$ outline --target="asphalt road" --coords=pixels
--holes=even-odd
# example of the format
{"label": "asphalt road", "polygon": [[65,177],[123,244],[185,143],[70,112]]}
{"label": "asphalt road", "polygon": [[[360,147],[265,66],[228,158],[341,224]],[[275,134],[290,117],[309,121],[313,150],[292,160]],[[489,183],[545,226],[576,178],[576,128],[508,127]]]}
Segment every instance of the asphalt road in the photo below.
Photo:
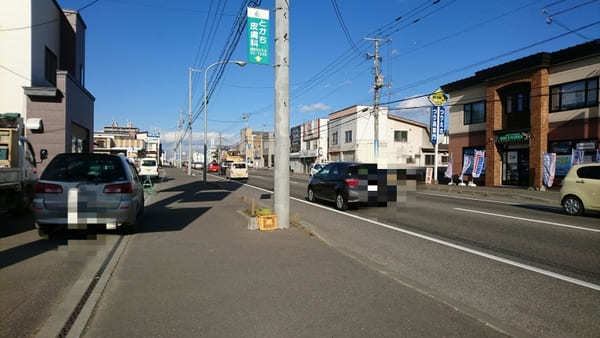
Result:
{"label": "asphalt road", "polygon": [[[364,217],[432,236],[543,268],[573,277],[600,284],[600,218],[593,215],[576,217],[563,214],[559,206],[538,205],[531,203],[525,203],[514,205],[498,201],[490,202],[457,196],[450,197],[427,191],[409,193],[407,203],[391,207],[362,207],[348,212]],[[247,183],[269,190],[273,189],[272,171],[262,170],[252,170]],[[297,198],[305,198],[308,179],[292,175],[290,182],[290,194]],[[334,207],[330,203],[325,202],[322,204]]]}

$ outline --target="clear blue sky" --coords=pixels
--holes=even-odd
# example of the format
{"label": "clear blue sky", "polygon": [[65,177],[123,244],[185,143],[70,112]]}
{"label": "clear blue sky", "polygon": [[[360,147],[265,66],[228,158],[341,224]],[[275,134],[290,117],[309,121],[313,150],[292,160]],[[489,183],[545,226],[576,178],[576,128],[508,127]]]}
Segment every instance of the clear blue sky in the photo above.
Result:
{"label": "clear blue sky", "polygon": [[[560,34],[600,20],[600,1],[568,10],[589,0],[539,1],[505,0],[501,1],[443,0],[432,6],[433,1],[383,0],[336,0],[351,37],[361,51],[352,51],[329,0],[291,0],[290,26],[291,62],[291,125],[352,105],[372,103],[372,60],[366,60],[365,52],[373,52],[373,42],[362,41],[364,37],[400,16],[405,15],[395,27],[399,30],[389,36],[392,40],[381,48],[385,80],[393,83],[392,88],[383,91],[382,102],[428,93],[443,84],[469,76],[478,70],[541,51],[554,51],[600,37],[600,24],[570,35],[480,65],[442,76],[437,76]],[[179,109],[187,110],[187,67],[201,68],[218,60],[241,3],[233,0],[101,0],[81,13],[87,24],[87,63],[86,86],[95,96],[95,128],[99,129],[114,119],[121,123],[128,120],[144,129],[160,128],[165,137],[175,129]],[[258,130],[273,129],[273,67],[250,64],[242,69],[230,64],[209,106],[209,132],[222,132],[234,139],[245,124],[241,119],[241,114],[252,112],[249,125]],[[245,31],[231,59],[246,60],[247,41]],[[202,74],[195,74],[194,105],[202,98]],[[91,0],[57,0],[64,8],[78,8]],[[397,112],[421,121],[428,119],[422,110]],[[194,63],[199,46],[206,55],[206,64]],[[541,9],[548,5],[547,13],[565,12],[555,16],[550,25]],[[311,77],[324,69],[329,71],[317,81],[307,82]],[[273,9],[275,0],[265,0],[260,7]],[[274,16],[271,10],[271,48],[274,34]],[[214,40],[202,39],[203,33],[214,32]],[[223,15],[215,15],[217,8],[224,5]],[[199,119],[194,125],[196,132],[202,129]],[[436,79],[418,84],[420,80],[432,77]],[[334,67],[325,67],[337,58]],[[215,121],[240,121],[235,123]]]}

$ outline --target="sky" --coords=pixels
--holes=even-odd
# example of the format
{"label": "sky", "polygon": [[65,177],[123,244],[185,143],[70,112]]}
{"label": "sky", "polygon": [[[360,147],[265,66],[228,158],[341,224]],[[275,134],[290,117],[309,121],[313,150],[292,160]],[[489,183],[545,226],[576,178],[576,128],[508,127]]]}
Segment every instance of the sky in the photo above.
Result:
{"label": "sky", "polygon": [[[420,99],[391,102],[431,93],[444,84],[473,75],[476,71],[539,52],[559,50],[600,37],[600,1],[578,0],[518,1],[428,0],[336,0],[336,4],[347,31],[346,36],[334,9],[333,0],[290,0],[290,126],[296,125],[356,104],[373,104],[373,59],[367,59],[366,54],[374,52],[374,43],[364,37],[390,38],[381,47],[381,71],[388,86],[381,90],[381,102],[392,108],[394,114],[429,123],[428,109],[420,108],[427,100]],[[116,121],[121,125],[128,121],[144,130],[159,130],[167,149],[177,138],[177,122],[180,110],[187,115],[188,67],[204,70],[206,66],[218,61],[243,2],[231,0],[100,0],[80,12],[86,23],[86,86],[95,97],[95,130]],[[274,114],[274,73],[272,65],[247,64],[244,68],[230,63],[208,105],[208,132],[211,140],[221,133],[224,144],[235,142],[246,123],[255,130],[273,130]],[[197,113],[203,92],[203,72],[193,72],[193,111]],[[247,60],[247,33],[244,29],[231,60]],[[259,7],[271,10],[270,54],[273,61],[275,19],[273,10],[275,0],[264,0]],[[194,148],[201,146],[203,123],[201,117],[193,123]],[[63,8],[78,9],[92,0],[57,0]],[[571,31],[589,24],[594,25],[575,33]],[[248,121],[242,120],[242,114],[250,114]]]}

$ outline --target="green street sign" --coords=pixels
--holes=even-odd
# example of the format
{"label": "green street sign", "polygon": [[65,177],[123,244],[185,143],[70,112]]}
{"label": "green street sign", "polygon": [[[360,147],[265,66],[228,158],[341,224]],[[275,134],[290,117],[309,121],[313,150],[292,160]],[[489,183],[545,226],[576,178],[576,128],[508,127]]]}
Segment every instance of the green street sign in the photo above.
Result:
{"label": "green street sign", "polygon": [[269,10],[247,7],[247,20],[248,42],[248,63],[265,64],[270,64],[269,55]]}

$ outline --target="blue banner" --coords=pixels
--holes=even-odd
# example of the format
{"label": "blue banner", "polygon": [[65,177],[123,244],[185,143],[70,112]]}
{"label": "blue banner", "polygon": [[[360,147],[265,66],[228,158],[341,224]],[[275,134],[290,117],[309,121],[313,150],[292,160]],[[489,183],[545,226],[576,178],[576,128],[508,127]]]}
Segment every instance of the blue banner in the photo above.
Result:
{"label": "blue banner", "polygon": [[431,140],[434,144],[437,142],[436,135],[436,131],[439,125],[439,135],[444,135],[446,131],[446,109],[443,107],[439,107],[439,124],[437,118],[437,111],[438,107],[433,106],[431,109],[430,122]]}

